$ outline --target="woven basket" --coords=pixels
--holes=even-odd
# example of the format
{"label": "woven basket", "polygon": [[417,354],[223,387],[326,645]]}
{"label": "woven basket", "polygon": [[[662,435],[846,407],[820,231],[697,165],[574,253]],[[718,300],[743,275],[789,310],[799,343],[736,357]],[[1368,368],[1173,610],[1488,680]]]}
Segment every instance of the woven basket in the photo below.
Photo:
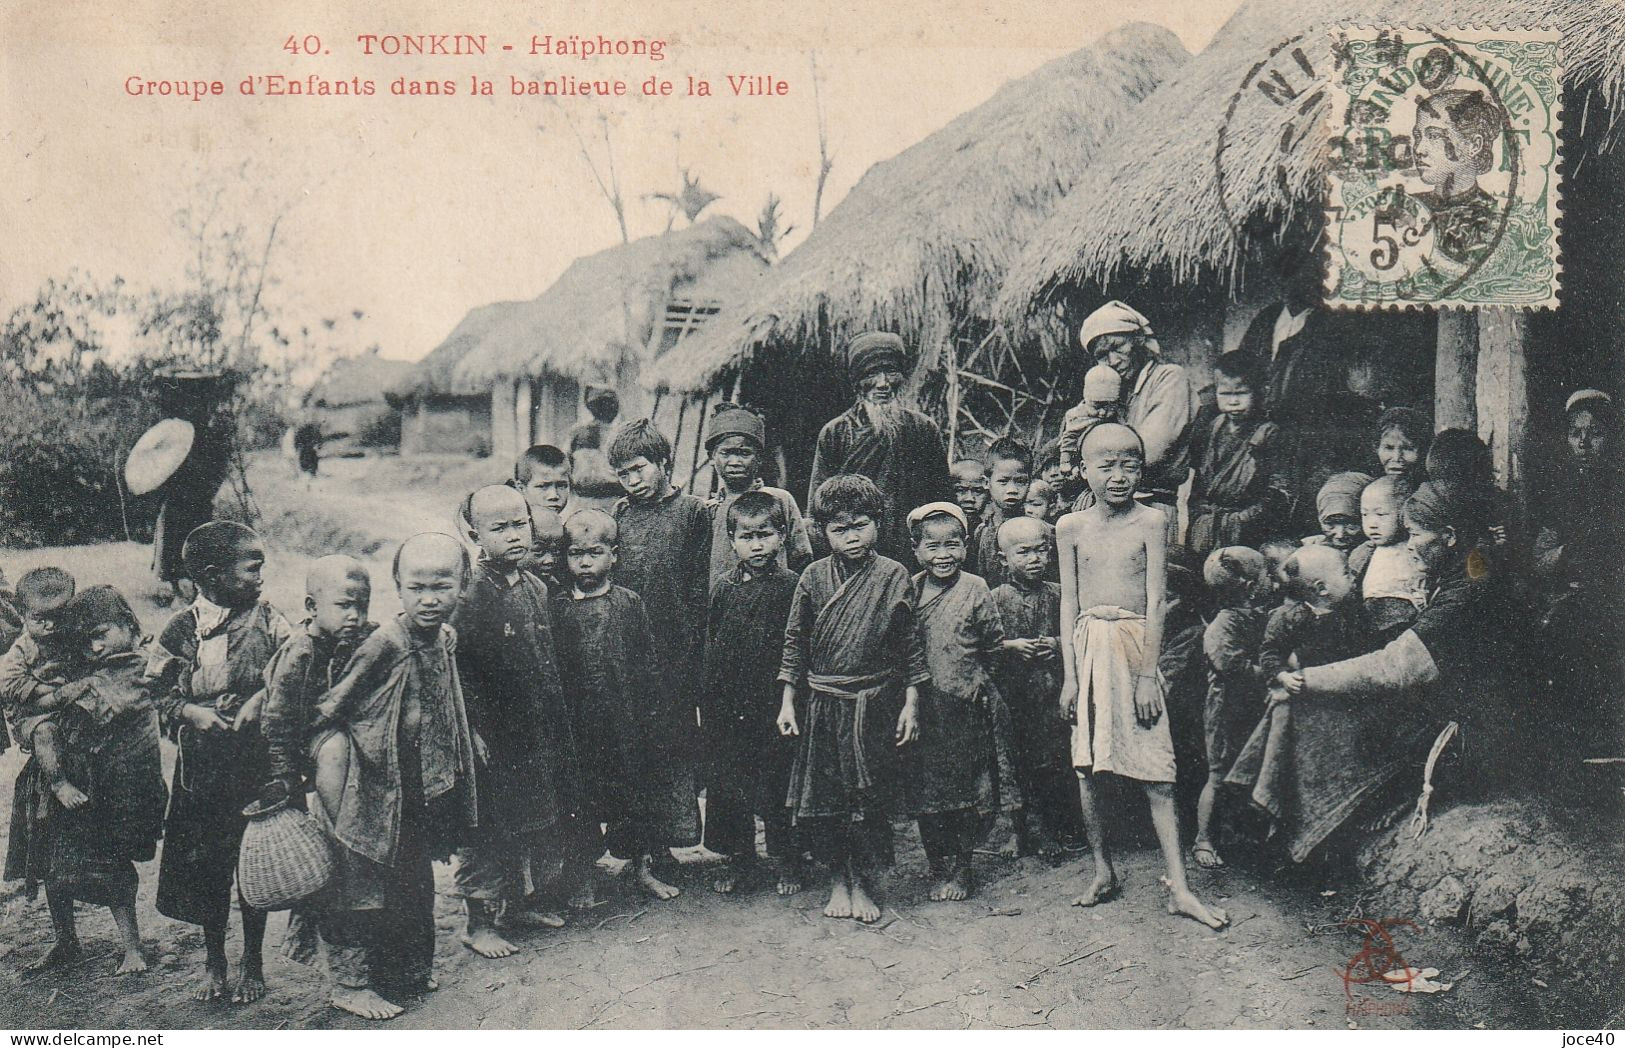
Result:
{"label": "woven basket", "polygon": [[237,874],[238,885],[244,901],[257,910],[272,911],[288,909],[321,891],[334,874],[335,860],[331,844],[309,814],[290,807],[283,801],[269,806],[252,805],[243,812],[249,821],[242,837]]}

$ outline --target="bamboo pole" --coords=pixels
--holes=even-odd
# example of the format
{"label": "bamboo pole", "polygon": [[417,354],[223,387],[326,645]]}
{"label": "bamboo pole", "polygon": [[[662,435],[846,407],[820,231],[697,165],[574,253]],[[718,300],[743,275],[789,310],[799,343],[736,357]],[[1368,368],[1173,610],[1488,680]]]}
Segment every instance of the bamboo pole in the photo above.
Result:
{"label": "bamboo pole", "polygon": [[1477,392],[1479,348],[1479,315],[1474,311],[1463,309],[1440,309],[1437,314],[1434,415],[1436,429],[1455,428],[1478,429]]}
{"label": "bamboo pole", "polygon": [[1528,496],[1525,480],[1529,444],[1528,421],[1529,411],[1527,353],[1528,323],[1523,311],[1507,307],[1487,307],[1477,310],[1477,336],[1476,399],[1478,433],[1490,449],[1497,478],[1508,495],[1510,521],[1506,522],[1515,534],[1527,534]]}

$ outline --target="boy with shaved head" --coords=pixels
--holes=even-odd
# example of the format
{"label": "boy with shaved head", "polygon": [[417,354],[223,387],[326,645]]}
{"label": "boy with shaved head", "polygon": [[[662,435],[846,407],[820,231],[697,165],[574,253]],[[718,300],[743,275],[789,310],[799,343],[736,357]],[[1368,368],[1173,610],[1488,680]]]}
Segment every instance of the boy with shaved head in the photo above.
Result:
{"label": "boy with shaved head", "polygon": [[1167,522],[1162,509],[1139,504],[1134,497],[1145,463],[1145,449],[1136,431],[1119,423],[1105,423],[1091,429],[1080,442],[1080,459],[1096,504],[1060,519],[1057,536],[1060,561],[1063,681],[1059,707],[1072,723],[1072,762],[1078,777],[1082,812],[1097,866],[1094,881],[1073,904],[1090,907],[1113,898],[1121,889],[1105,843],[1093,778],[1103,771],[1140,782],[1167,867],[1168,910],[1218,929],[1228,922],[1223,911],[1203,905],[1187,887],[1173,798],[1174,754],[1165,707],[1165,683],[1158,668],[1166,610]]}
{"label": "boy with shaved head", "polygon": [[699,817],[694,775],[694,713],[686,694],[670,681],[677,668],[662,661],[644,599],[611,579],[619,554],[620,533],[616,519],[599,510],[583,508],[566,519],[571,590],[552,597],[561,674],[572,700],[589,822],[606,824],[605,844],[614,856],[633,861],[639,888],[657,899],[671,899],[681,892],[655,875],[654,857],[699,838]]}
{"label": "boy with shaved head", "polygon": [[[186,572],[198,587],[195,602],[172,618],[159,636],[159,646],[184,667],[175,686],[157,701],[165,726],[177,740],[179,752],[164,829],[156,902],[160,914],[202,927],[206,950],[206,972],[195,993],[198,1000],[214,1000],[226,996],[227,963],[225,944],[240,842],[246,823],[242,810],[256,799],[268,776],[268,752],[258,726],[266,665],[293,632],[281,613],[260,599],[265,551],[258,534],[242,524],[220,520],[196,527],[187,537],[181,550]],[[265,994],[261,955],[266,916],[239,900],[243,934],[242,964],[232,1000],[238,1004],[256,1001]]]}
{"label": "boy with shaved head", "polygon": [[392,569],[403,611],[371,633],[352,656],[342,676],[313,709],[310,747],[318,801],[311,810],[333,838],[339,865],[322,899],[321,929],[335,986],[331,1004],[364,1018],[382,1020],[401,1014],[400,999],[438,988],[431,975],[434,946],[434,885],[431,858],[445,858],[478,822],[473,746],[455,657],[456,633],[449,624],[468,580],[469,566],[465,548],[448,534],[426,533],[409,538],[397,551]]}
{"label": "boy with shaved head", "polygon": [[[527,865],[539,885],[548,860],[571,851],[564,842],[579,842],[585,826],[579,812],[579,777],[576,749],[559,676],[547,586],[522,566],[531,554],[532,516],[524,496],[509,486],[493,485],[475,490],[463,503],[470,538],[480,550],[473,578],[454,618],[458,638],[457,661],[480,769],[482,819],[479,832],[458,852],[453,892],[464,899],[467,919],[462,942],[484,958],[511,955],[517,948],[498,933],[495,925],[509,907],[523,904]],[[537,915],[539,922],[557,928],[563,920],[546,913]]]}

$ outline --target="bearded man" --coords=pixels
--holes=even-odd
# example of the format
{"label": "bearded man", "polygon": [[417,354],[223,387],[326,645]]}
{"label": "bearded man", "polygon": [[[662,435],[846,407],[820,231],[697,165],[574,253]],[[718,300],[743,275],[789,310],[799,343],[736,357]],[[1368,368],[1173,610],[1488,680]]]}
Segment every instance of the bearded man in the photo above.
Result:
{"label": "bearded man", "polygon": [[[890,332],[870,332],[855,337],[846,348],[848,374],[858,396],[853,407],[825,424],[817,440],[807,504],[824,480],[838,474],[858,474],[872,479],[891,502],[889,515],[879,524],[878,552],[909,566],[913,561],[905,520],[908,510],[935,501],[946,501],[953,495],[945,445],[936,423],[908,403],[903,387],[915,361],[901,337]],[[815,547],[822,553],[822,526],[816,530]]]}

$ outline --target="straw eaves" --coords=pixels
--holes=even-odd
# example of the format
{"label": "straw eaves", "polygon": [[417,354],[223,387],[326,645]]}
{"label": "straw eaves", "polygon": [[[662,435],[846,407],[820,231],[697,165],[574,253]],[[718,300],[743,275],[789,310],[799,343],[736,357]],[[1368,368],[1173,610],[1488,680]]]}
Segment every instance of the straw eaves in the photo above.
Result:
{"label": "straw eaves", "polygon": [[452,376],[457,365],[478,345],[481,338],[522,304],[516,302],[504,301],[479,306],[469,311],[446,338],[414,366],[412,370],[388,389],[388,396],[398,399],[427,394],[446,394],[452,392]]}
{"label": "straw eaves", "polygon": [[928,367],[965,319],[986,317],[1008,267],[1026,240],[1080,176],[1095,155],[1112,141],[1136,104],[1188,57],[1176,37],[1165,29],[1136,22],[1000,88],[993,97],[895,157],[874,166],[801,244],[764,278],[746,302],[727,306],[707,328],[662,361],[649,376],[655,386],[686,390],[704,389],[718,373],[746,358],[764,343],[814,352],[868,327],[896,330],[917,343]]}
{"label": "straw eaves", "polygon": [[312,386],[305,399],[306,404],[313,407],[334,408],[380,402],[385,399],[385,392],[406,379],[415,366],[412,362],[380,357],[375,350],[334,360]]}
{"label": "straw eaves", "polygon": [[678,298],[712,298],[741,292],[750,274],[767,266],[758,238],[732,217],[716,216],[664,234],[642,238],[573,261],[555,283],[534,300],[517,304],[479,338],[477,346],[451,369],[451,389],[462,394],[486,391],[494,382],[516,378],[558,376],[583,382],[612,380],[624,359],[642,353],[668,302]]}

